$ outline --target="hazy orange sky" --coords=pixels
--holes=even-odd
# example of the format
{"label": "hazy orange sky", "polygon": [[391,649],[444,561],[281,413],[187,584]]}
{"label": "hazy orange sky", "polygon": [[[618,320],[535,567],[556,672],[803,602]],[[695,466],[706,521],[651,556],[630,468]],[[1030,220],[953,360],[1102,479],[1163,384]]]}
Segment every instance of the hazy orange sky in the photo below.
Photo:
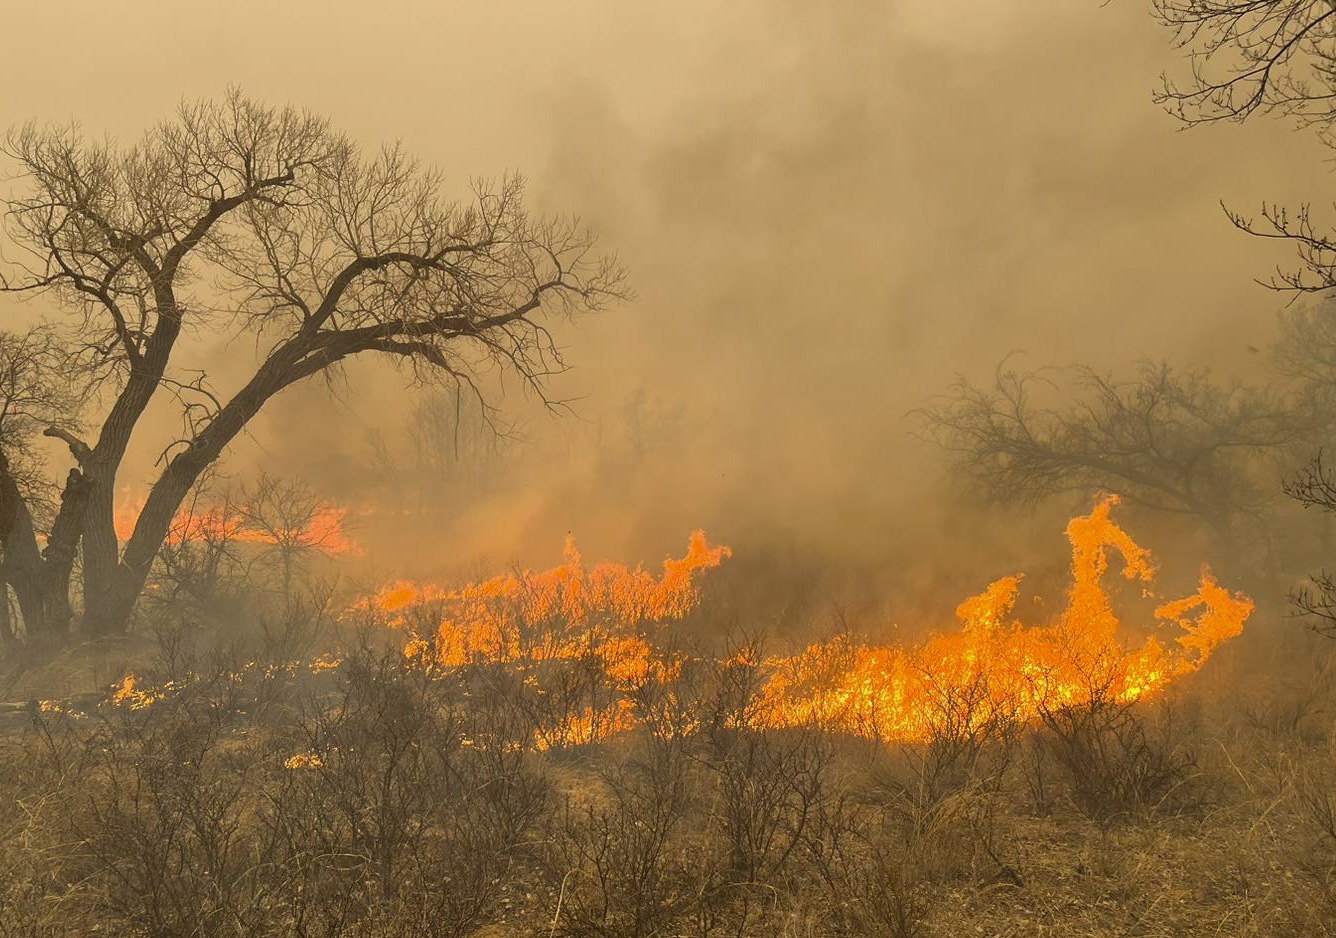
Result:
{"label": "hazy orange sky", "polygon": [[[569,464],[527,480],[460,529],[459,539],[495,552],[526,536],[547,540],[582,523],[612,548],[640,537],[670,549],[695,524],[733,525],[749,498],[796,519],[824,518],[842,529],[851,504],[868,530],[890,523],[920,483],[927,454],[906,433],[905,413],[960,372],[982,377],[1006,351],[1024,349],[1034,363],[1081,360],[1116,369],[1140,355],[1240,369],[1255,361],[1247,346],[1265,344],[1282,300],[1250,282],[1287,255],[1232,231],[1218,201],[1253,210],[1266,198],[1294,203],[1321,194],[1326,168],[1317,142],[1273,120],[1183,133],[1149,98],[1160,71],[1183,62],[1142,2],[1079,0],[917,0],[804,4],[782,0],[656,4],[587,0],[576,3],[290,2],[199,5],[138,0],[132,3],[52,2],[6,10],[0,122],[79,119],[89,131],[129,138],[184,99],[217,95],[231,82],[262,99],[315,109],[369,148],[395,138],[459,182],[516,168],[529,175],[538,206],[580,213],[626,261],[639,299],[564,334],[573,370],[554,385],[557,396],[579,398],[580,420],[538,424],[537,436],[563,441]],[[263,418],[237,454],[341,488],[356,486],[354,442],[402,408],[402,381],[358,372],[334,418],[310,420],[325,393],[315,386],[291,394]],[[615,493],[589,476],[596,428],[638,392],[684,414],[683,441]],[[146,439],[126,481],[144,478],[155,447]],[[202,336],[201,356],[223,354]]]}

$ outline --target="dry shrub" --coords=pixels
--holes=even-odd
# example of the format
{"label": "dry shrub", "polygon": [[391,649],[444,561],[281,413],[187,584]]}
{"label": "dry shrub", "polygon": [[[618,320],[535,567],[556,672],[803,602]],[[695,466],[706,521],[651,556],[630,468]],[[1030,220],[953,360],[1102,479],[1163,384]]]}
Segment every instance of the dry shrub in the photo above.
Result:
{"label": "dry shrub", "polygon": [[597,792],[580,802],[569,798],[550,836],[549,868],[561,883],[552,927],[565,935],[610,938],[643,938],[662,933],[669,924],[685,912],[700,890],[692,888],[702,860],[681,834],[688,821],[686,767],[681,759],[666,763],[631,759],[604,768],[599,774]]}
{"label": "dry shrub", "polygon": [[[56,710],[35,712],[30,732],[14,744],[24,755],[26,801],[0,820],[23,849],[0,851],[0,863],[28,872],[0,889],[0,935],[77,933],[77,922],[98,922],[118,932],[150,936],[363,935],[458,936],[487,923],[495,911],[495,892],[547,802],[550,787],[525,750],[529,737],[508,736],[504,705],[466,706],[459,675],[432,673],[406,663],[400,654],[361,649],[318,678],[301,669],[256,666],[168,688],[165,693],[103,706],[84,720]],[[283,721],[259,718],[266,706],[285,713]],[[491,749],[476,745],[468,732],[496,741]]]}
{"label": "dry shrub", "polygon": [[1318,749],[1302,754],[1302,761],[1291,765],[1287,797],[1283,799],[1289,811],[1295,835],[1289,846],[1289,862],[1298,875],[1288,880],[1287,913],[1295,927],[1314,935],[1329,935],[1336,931],[1336,771],[1330,749]]}
{"label": "dry shrub", "polygon": [[1036,800],[1049,798],[1043,774],[1048,766],[1054,767],[1073,804],[1088,818],[1103,827],[1129,815],[1163,808],[1191,779],[1197,763],[1193,752],[1182,744],[1171,712],[1156,720],[1148,720],[1140,706],[1094,695],[1087,703],[1041,708],[1041,720],[1031,764],[1031,791]]}
{"label": "dry shrub", "polygon": [[[479,750],[456,711],[454,685],[395,656],[364,654],[344,661],[340,693],[332,706],[318,707],[302,723],[302,754],[318,763],[284,771],[286,799],[266,814],[266,823],[287,841],[304,846],[303,895],[322,894],[322,900],[308,903],[313,916],[329,917],[329,909],[353,903],[352,919],[367,918],[376,934],[461,936],[479,925],[517,838],[540,809],[546,791],[540,779],[528,778],[523,764],[505,764]],[[523,804],[510,799],[517,787],[529,796]]]}

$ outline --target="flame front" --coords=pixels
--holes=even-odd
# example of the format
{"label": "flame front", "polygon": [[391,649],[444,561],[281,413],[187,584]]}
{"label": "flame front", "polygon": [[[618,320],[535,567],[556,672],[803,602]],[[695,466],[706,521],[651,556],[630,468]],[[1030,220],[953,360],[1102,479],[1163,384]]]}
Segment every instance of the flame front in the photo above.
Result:
{"label": "flame front", "polygon": [[[637,632],[642,623],[681,619],[699,600],[693,577],[697,572],[717,566],[732,553],[728,547],[711,547],[703,531],[692,534],[685,556],[664,561],[662,576],[608,562],[586,569],[573,538],[567,537],[562,564],[543,572],[524,571],[495,577],[454,591],[402,580],[386,587],[361,606],[388,614],[390,624],[430,638],[434,663],[447,667],[481,662],[502,663],[574,657],[593,652],[604,659],[611,677],[644,670],[652,649]],[[425,637],[411,647],[423,652]]]}
{"label": "flame front", "polygon": [[[1132,648],[1120,636],[1120,622],[1103,583],[1112,551],[1120,555],[1125,579],[1150,585],[1155,573],[1151,556],[1110,518],[1118,498],[1108,496],[1089,514],[1072,519],[1066,532],[1072,546],[1071,579],[1065,611],[1050,625],[1026,627],[1012,618],[1021,576],[1002,577],[957,607],[960,630],[932,636],[916,648],[862,644],[843,638],[812,645],[795,655],[760,658],[744,653],[716,666],[755,669],[757,691],[741,719],[751,726],[775,728],[812,725],[882,740],[925,741],[941,724],[1033,719],[1045,710],[1100,700],[1133,701],[1161,690],[1175,679],[1198,670],[1221,643],[1240,634],[1254,604],[1248,597],[1222,588],[1205,568],[1194,595],[1160,605],[1153,614],[1160,627],[1177,626],[1176,641],[1167,644],[1153,634]],[[633,691],[651,681],[671,689],[684,663],[655,645],[648,625],[683,618],[699,599],[694,577],[732,555],[727,547],[712,547],[698,530],[682,558],[665,561],[662,576],[609,563],[586,568],[573,541],[567,540],[564,563],[547,571],[509,574],[453,590],[407,582],[393,583],[362,604],[411,634],[405,653],[439,668],[496,663],[523,672],[542,660],[579,659],[595,661],[618,698],[587,707],[536,741],[540,747],[581,743],[632,728],[647,718],[633,702]]]}
{"label": "flame front", "polygon": [[1129,649],[1119,637],[1120,622],[1102,582],[1112,549],[1124,560],[1125,579],[1153,583],[1154,569],[1148,552],[1136,544],[1109,516],[1118,499],[1109,496],[1088,515],[1072,519],[1066,530],[1072,546],[1071,580],[1064,612],[1048,627],[1027,627],[1010,618],[1020,587],[1020,576],[1004,577],[957,607],[960,631],[931,637],[918,649],[854,645],[843,639],[812,646],[798,656],[771,660],[772,674],[764,687],[756,719],[768,726],[791,726],[814,722],[886,740],[924,741],[945,721],[1032,720],[1044,711],[1103,700],[1130,702],[1162,689],[1175,679],[1198,670],[1221,643],[1240,634],[1255,605],[1248,597],[1224,589],[1205,568],[1194,595],[1158,606],[1155,619],[1181,629],[1172,648],[1153,635]]}

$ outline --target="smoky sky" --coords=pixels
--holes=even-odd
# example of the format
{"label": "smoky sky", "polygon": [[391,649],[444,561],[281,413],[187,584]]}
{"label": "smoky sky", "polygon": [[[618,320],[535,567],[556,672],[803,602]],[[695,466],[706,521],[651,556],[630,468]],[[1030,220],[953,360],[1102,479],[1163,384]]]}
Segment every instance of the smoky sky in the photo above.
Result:
{"label": "smoky sky", "polygon": [[[1117,370],[1144,356],[1238,372],[1255,368],[1283,300],[1252,283],[1287,255],[1232,230],[1219,202],[1254,212],[1264,200],[1297,203],[1321,193],[1327,169],[1317,142],[1274,120],[1184,132],[1150,100],[1160,72],[1185,66],[1142,2],[1078,0],[762,2],[449,2],[173,4],[135,0],[120,4],[54,2],[4,11],[9,42],[0,64],[0,122],[78,119],[90,132],[128,139],[184,99],[215,96],[231,83],[268,102],[312,108],[369,148],[396,139],[462,187],[470,177],[524,171],[537,208],[580,214],[627,263],[637,299],[560,331],[571,369],[551,389],[576,415],[549,419],[520,397],[507,402],[538,458],[446,531],[365,532],[372,544],[413,543],[419,565],[479,554],[540,560],[572,529],[602,554],[655,558],[703,525],[738,543],[777,533],[811,544],[855,543],[882,558],[957,522],[961,510],[941,480],[940,458],[910,434],[906,413],[960,373],[983,379],[1002,356],[1019,349],[1035,364],[1081,361]],[[331,400],[323,384],[300,388],[273,404],[229,458],[304,477],[351,501],[367,480],[361,448],[369,432],[398,433],[414,392],[383,368],[356,366]],[[610,431],[637,399],[665,418],[664,444],[630,469],[605,457]],[[191,355],[227,373],[238,347],[201,334]],[[126,483],[147,481],[156,444],[143,433]],[[987,542],[1009,563],[1002,537]]]}

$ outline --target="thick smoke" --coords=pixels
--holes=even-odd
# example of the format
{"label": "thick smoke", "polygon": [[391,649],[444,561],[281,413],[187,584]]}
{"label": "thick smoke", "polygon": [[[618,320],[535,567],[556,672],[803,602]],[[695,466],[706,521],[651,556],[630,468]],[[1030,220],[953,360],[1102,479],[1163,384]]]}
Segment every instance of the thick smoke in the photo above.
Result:
{"label": "thick smoke", "polygon": [[[331,36],[345,36],[351,4],[286,4],[279,24],[257,3],[232,4],[223,19],[168,3],[133,29],[108,7],[67,10],[60,46],[18,43],[0,64],[0,122],[73,116],[126,139],[185,97],[216,95],[231,80],[260,98],[312,107],[370,147],[395,138],[458,181],[517,168],[530,174],[532,198],[544,210],[580,213],[629,264],[637,301],[559,331],[573,368],[550,388],[574,413],[555,418],[518,392],[501,402],[519,437],[470,470],[431,481],[413,455],[430,407],[449,407],[381,368],[358,366],[331,387],[316,383],[287,394],[234,451],[228,469],[299,475],[353,510],[375,568],[423,575],[482,563],[555,559],[565,531],[577,533],[589,555],[656,560],[698,526],[824,599],[915,614],[909,596],[936,608],[1039,555],[1064,563],[1059,526],[1035,520],[1042,546],[1027,555],[1028,527],[988,525],[941,477],[940,456],[913,437],[907,413],[961,372],[979,378],[1015,348],[1035,363],[1078,361],[1122,369],[1140,355],[1246,373],[1269,338],[1279,300],[1248,281],[1281,257],[1229,228],[1217,202],[1301,201],[1323,169],[1315,143],[1273,122],[1182,134],[1149,100],[1160,70],[1183,64],[1141,5],[1054,0],[761,3],[620,4],[609,1],[574,5],[381,4],[357,14],[358,54],[328,57]],[[199,334],[193,354],[225,388],[252,348]],[[139,485],[172,428],[164,415],[160,439],[136,439]],[[49,28],[58,9],[8,13],[17,34]],[[175,37],[207,29],[208,54]],[[469,442],[475,429],[466,406],[460,429]]]}

